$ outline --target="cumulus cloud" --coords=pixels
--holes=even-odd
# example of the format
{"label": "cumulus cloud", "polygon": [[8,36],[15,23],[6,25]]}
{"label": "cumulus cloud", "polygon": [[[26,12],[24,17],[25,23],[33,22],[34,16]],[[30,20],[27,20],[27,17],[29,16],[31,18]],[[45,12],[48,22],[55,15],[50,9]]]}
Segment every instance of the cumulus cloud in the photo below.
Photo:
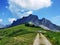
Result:
{"label": "cumulus cloud", "polygon": [[22,13],[22,17],[21,15],[20,18],[29,16],[29,15],[33,13],[32,11],[29,11],[23,14]]}
{"label": "cumulus cloud", "polygon": [[49,7],[50,5],[51,7],[52,1],[50,0],[8,0],[9,6],[10,11],[19,16],[19,15],[23,14],[24,15],[26,13],[31,11],[40,9]]}
{"label": "cumulus cloud", "polygon": [[13,23],[13,21],[16,21],[16,18],[8,18],[8,21],[11,23]]}
{"label": "cumulus cloud", "polygon": [[3,22],[3,19],[0,19],[0,22]]}
{"label": "cumulus cloud", "polygon": [[51,0],[9,0],[9,3],[15,3],[17,5],[23,7],[21,8],[25,8],[31,10],[36,10],[42,8],[51,6],[52,2]]}

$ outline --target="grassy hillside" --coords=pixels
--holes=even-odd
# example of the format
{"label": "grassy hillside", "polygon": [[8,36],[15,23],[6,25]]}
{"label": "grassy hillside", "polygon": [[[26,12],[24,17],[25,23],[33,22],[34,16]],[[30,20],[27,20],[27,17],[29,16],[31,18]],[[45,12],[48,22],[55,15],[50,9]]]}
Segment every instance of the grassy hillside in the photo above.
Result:
{"label": "grassy hillside", "polygon": [[48,38],[53,45],[60,45],[60,32],[55,32],[47,31],[44,35]]}
{"label": "grassy hillside", "polygon": [[50,40],[53,45],[60,45],[60,32],[56,32],[48,31],[38,27],[30,26],[25,26],[25,24],[21,24],[23,25],[20,25],[12,27],[5,29],[1,29],[0,32],[0,45],[32,45],[35,37],[37,33],[38,30],[39,32],[39,30],[45,33],[42,34],[44,35]]}

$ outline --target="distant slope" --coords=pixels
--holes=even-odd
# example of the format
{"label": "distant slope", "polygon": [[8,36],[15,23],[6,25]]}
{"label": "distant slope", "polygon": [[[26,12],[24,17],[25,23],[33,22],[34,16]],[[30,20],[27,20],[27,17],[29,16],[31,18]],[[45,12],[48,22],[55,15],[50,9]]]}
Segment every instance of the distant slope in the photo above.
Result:
{"label": "distant slope", "polygon": [[36,35],[38,31],[41,31],[43,35],[45,35],[50,41],[53,45],[60,45],[60,32],[54,32],[45,30],[39,27],[31,26],[26,26],[25,24],[21,24],[23,25],[20,25],[8,28],[4,29],[1,29],[0,32],[0,45],[32,45]]}

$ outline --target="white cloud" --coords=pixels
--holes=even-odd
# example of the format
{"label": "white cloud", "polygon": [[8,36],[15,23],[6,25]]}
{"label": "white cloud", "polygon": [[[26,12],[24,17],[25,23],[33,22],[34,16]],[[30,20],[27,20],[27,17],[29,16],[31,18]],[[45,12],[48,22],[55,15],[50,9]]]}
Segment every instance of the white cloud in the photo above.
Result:
{"label": "white cloud", "polygon": [[30,11],[26,13],[31,14],[34,12]]}
{"label": "white cloud", "polygon": [[0,22],[3,22],[3,19],[0,19]]}
{"label": "white cloud", "polygon": [[50,0],[8,0],[9,6],[9,10],[13,13],[15,14],[13,15],[18,15],[16,16],[20,17],[29,13],[26,13],[32,11],[32,14],[34,10],[36,10],[49,7],[52,5],[52,1]]}
{"label": "white cloud", "polygon": [[29,16],[29,15],[33,13],[34,12],[30,11],[28,12],[27,12],[23,14],[22,13],[22,17],[21,15],[20,18]]}
{"label": "white cloud", "polygon": [[11,23],[13,23],[13,21],[16,21],[16,18],[8,18],[8,21]]}
{"label": "white cloud", "polygon": [[17,5],[23,8],[29,9],[30,10],[34,10],[41,9],[42,8],[51,6],[52,2],[51,0],[9,0],[9,4],[15,3]]}

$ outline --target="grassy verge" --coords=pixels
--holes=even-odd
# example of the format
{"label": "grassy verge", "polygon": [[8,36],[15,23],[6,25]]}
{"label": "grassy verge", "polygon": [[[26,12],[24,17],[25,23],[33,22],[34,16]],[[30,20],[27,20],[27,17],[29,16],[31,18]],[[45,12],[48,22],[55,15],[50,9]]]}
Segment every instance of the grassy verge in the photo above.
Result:
{"label": "grassy verge", "polygon": [[60,45],[60,32],[56,32],[48,31],[38,27],[26,26],[24,25],[26,24],[21,24],[23,25],[20,25],[8,28],[4,29],[1,29],[0,32],[0,45],[32,45],[35,37],[37,33],[36,32],[40,30],[41,31],[46,33],[41,33],[44,35],[49,39],[47,40],[51,40],[49,41],[54,45]]}

